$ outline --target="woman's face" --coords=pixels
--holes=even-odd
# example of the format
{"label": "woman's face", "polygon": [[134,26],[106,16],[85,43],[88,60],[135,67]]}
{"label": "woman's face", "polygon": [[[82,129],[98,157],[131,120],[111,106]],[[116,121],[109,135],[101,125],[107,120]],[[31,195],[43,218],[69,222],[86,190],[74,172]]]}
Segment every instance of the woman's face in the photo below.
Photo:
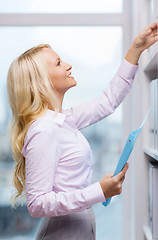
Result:
{"label": "woman's face", "polygon": [[46,57],[46,61],[48,68],[48,73],[53,85],[59,94],[63,94],[70,88],[74,86],[76,86],[77,83],[73,77],[68,77],[68,75],[72,72],[68,71],[73,67],[71,65],[66,63],[62,61],[56,52],[51,49],[47,48],[43,48],[42,51],[44,54],[45,59]]}

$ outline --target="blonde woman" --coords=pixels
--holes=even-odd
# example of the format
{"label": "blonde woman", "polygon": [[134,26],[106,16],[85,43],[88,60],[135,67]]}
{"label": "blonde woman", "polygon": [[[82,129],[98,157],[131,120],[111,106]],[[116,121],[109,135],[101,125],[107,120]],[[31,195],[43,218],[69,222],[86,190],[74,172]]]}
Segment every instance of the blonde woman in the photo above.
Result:
{"label": "blonde woman", "polygon": [[15,59],[8,70],[7,85],[9,103],[12,111],[12,118],[9,125],[11,143],[14,159],[16,162],[13,179],[14,185],[17,191],[11,206],[15,207],[15,202],[19,197],[26,196],[27,207],[29,212],[32,217],[44,217],[37,234],[36,240],[45,239],[58,239],[63,240],[67,239],[92,240],[96,238],[96,233],[95,218],[92,205],[107,200],[105,199],[121,193],[122,189],[122,185],[128,168],[128,163],[119,174],[112,178],[113,173],[105,175],[99,182],[92,183],[92,169],[93,161],[91,148],[85,137],[81,134],[80,130],[104,118],[113,113],[131,89],[135,75],[139,67],[138,60],[142,52],[156,42],[157,28],[157,24],[153,23],[142,31],[134,40],[128,51],[126,56],[116,74],[99,96],[91,101],[65,110],[62,107],[64,95],[68,89],[76,86],[76,80],[71,75],[71,65],[62,61],[57,53],[47,44],[42,44],[28,50]]}

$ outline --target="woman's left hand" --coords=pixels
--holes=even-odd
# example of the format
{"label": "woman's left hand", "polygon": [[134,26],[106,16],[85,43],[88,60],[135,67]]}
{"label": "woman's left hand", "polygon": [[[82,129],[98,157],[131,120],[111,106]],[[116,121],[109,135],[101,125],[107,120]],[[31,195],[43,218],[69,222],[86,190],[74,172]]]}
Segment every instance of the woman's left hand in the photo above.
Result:
{"label": "woman's left hand", "polygon": [[156,22],[153,23],[147,27],[134,39],[133,43],[132,43],[135,48],[141,53],[146,49],[147,49],[151,46],[158,41],[158,38],[155,36],[158,36],[158,23]]}

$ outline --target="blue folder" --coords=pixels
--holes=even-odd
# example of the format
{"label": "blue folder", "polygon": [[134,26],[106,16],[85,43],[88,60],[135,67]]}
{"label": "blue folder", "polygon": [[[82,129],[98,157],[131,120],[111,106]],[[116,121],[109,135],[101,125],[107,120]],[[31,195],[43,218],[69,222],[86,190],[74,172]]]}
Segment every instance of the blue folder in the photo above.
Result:
{"label": "blue folder", "polygon": [[[117,175],[123,168],[127,161],[135,144],[136,141],[141,131],[146,120],[151,109],[151,107],[150,107],[139,129],[135,131],[129,133],[129,135],[123,150],[117,165],[114,173],[113,176]],[[106,206],[110,203],[111,199],[112,198],[108,198],[107,197],[106,202],[102,202],[103,205]]]}

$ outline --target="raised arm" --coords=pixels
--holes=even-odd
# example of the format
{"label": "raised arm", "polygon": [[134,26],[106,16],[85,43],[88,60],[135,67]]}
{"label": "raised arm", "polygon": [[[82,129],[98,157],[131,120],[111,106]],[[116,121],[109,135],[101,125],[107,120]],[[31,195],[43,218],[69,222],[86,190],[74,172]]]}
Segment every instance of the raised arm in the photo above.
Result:
{"label": "raised arm", "polygon": [[99,202],[106,201],[103,191],[99,182],[94,183],[86,188],[69,191],[57,192],[53,191],[54,177],[56,168],[57,168],[60,157],[60,148],[56,136],[55,132],[48,132],[48,130],[43,130],[37,132],[37,131],[30,135],[24,147],[22,152],[25,157],[26,173],[26,195],[27,207],[29,212],[32,217],[43,217],[65,215],[69,213],[74,212],[81,211],[94,204]]}
{"label": "raised arm", "polygon": [[138,69],[138,61],[140,56],[142,52],[150,47],[158,41],[158,30],[157,32],[158,27],[158,23],[155,22],[143,29],[134,40],[131,45],[118,71],[109,83],[106,89],[103,90],[100,96],[86,103],[67,109],[67,111],[70,111],[78,128],[81,129],[102,119],[113,113],[126,96],[129,91],[131,87],[136,73]]}
{"label": "raised arm", "polygon": [[106,117],[114,112],[115,110],[123,100],[131,88],[134,78],[139,66],[131,63],[124,59],[115,75],[108,84],[106,88],[101,92],[100,96],[86,103],[71,107],[70,109],[67,109],[67,111],[70,111],[72,115],[78,129],[81,129],[94,123]]}

